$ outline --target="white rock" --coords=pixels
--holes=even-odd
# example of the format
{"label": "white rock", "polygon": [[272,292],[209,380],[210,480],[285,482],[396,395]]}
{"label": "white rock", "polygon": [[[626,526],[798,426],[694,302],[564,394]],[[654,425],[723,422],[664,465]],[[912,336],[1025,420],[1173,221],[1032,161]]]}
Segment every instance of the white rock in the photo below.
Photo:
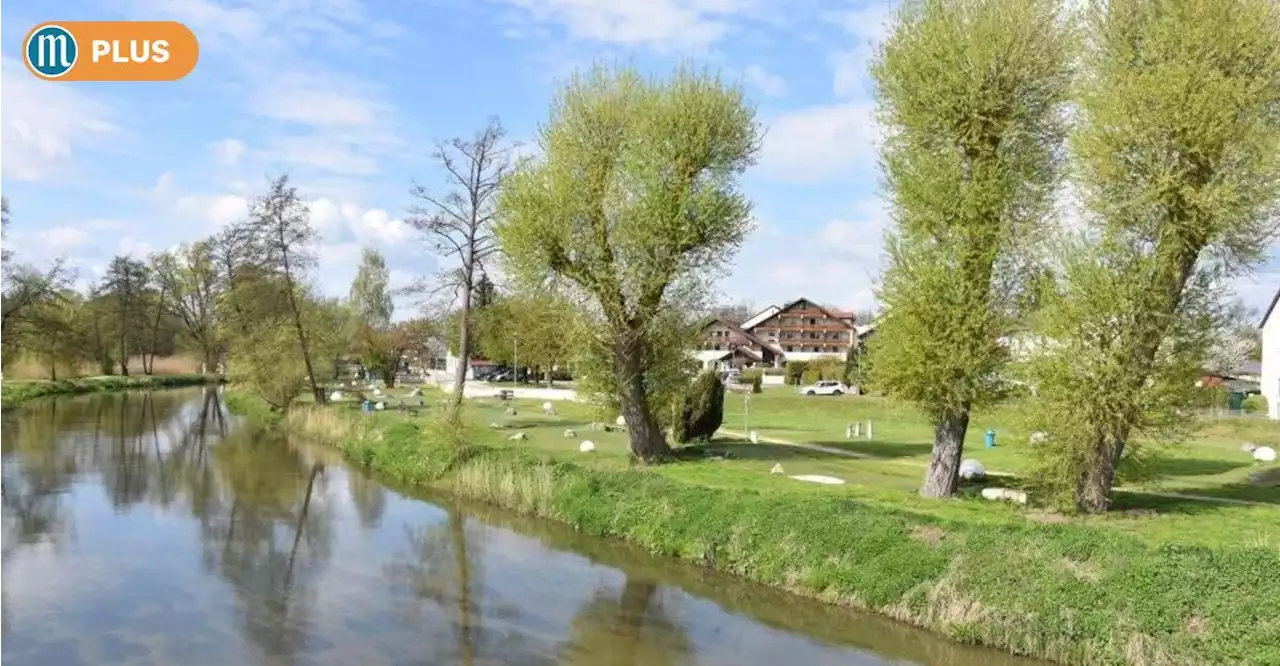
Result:
{"label": "white rock", "polygon": [[985,499],[996,501],[1008,501],[1013,503],[1026,505],[1028,498],[1026,492],[1011,489],[992,487],[982,489],[981,495]]}
{"label": "white rock", "polygon": [[551,402],[547,401],[542,404],[542,409],[545,415],[555,415],[555,410],[554,406]]}
{"label": "white rock", "polygon": [[576,432],[571,429],[566,429],[564,432],[564,438],[572,438],[576,437]]}
{"label": "white rock", "polygon": [[1049,437],[1048,433],[1041,431],[1033,432],[1029,438],[1029,442],[1032,446],[1041,444],[1047,441]]}
{"label": "white rock", "polygon": [[966,459],[961,462],[958,474],[962,480],[976,481],[984,480],[987,475],[986,471],[979,461],[972,459]]}
{"label": "white rock", "polygon": [[376,403],[375,402],[374,408],[377,410],[384,410],[386,406],[384,402],[380,401]]}
{"label": "white rock", "polygon": [[500,424],[495,422],[491,422],[489,425],[490,428],[495,429],[503,429],[504,426]]}
{"label": "white rock", "polygon": [[581,443],[579,447],[580,452],[586,453],[588,452],[592,452],[596,450],[595,444],[589,440],[586,440]]}
{"label": "white rock", "polygon": [[780,463],[776,463],[771,470],[770,474],[780,475],[784,473],[783,469]]}
{"label": "white rock", "polygon": [[627,425],[626,421],[624,417],[620,415],[615,420],[615,424],[620,427],[624,427]]}
{"label": "white rock", "polygon": [[749,438],[750,442],[754,444],[758,444],[759,442],[758,432],[753,430],[749,434]]}
{"label": "white rock", "polygon": [[525,441],[528,437],[527,433],[523,432],[518,432],[507,438],[512,441]]}
{"label": "white rock", "polygon": [[411,397],[418,397],[422,395],[422,391],[421,387],[416,387],[406,396]]}
{"label": "white rock", "polygon": [[1277,461],[1277,455],[1275,449],[1265,446],[1257,448],[1253,452],[1253,457],[1256,461],[1269,463]]}
{"label": "white rock", "polygon": [[330,394],[329,399],[332,401],[338,401],[344,399],[344,393],[341,391],[335,391]]}
{"label": "white rock", "polygon": [[374,388],[373,392],[373,396],[378,397],[383,395],[383,393],[380,389],[376,388]]}

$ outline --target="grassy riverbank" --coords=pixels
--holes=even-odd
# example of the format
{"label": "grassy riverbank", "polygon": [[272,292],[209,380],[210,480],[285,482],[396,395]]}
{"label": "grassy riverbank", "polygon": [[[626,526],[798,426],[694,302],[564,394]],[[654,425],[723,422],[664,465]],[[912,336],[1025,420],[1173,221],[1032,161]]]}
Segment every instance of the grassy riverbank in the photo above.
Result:
{"label": "grassy riverbank", "polygon": [[[1280,664],[1280,550],[1264,526],[1258,538],[1200,544],[1135,535],[1104,523],[1030,519],[1029,510],[971,500],[931,503],[858,483],[832,488],[800,483],[759,470],[760,460],[716,459],[697,449],[686,450],[680,461],[654,468],[629,468],[618,435],[583,430],[577,438],[562,437],[565,427],[582,428],[575,420],[508,419],[499,430],[484,425],[496,420],[493,407],[473,407],[462,432],[453,432],[430,417],[388,412],[362,416],[347,404],[322,409],[302,407],[287,416],[287,427],[336,446],[352,462],[410,483],[434,487],[530,515],[560,521],[588,534],[629,540],[655,553],[680,557],[824,601],[866,609],[966,641],[1069,664]],[[1238,509],[1260,520],[1277,520],[1271,507],[1224,507],[1202,502],[1195,510],[1211,516]],[[233,394],[234,410],[277,420],[252,399]],[[588,437],[596,441],[600,455],[583,456],[567,445]],[[518,429],[530,434],[524,442],[507,439]]]}
{"label": "grassy riverbank", "polygon": [[147,376],[107,376],[85,377],[53,381],[47,380],[4,380],[0,385],[0,402],[5,407],[11,407],[33,399],[49,396],[137,389],[172,388],[216,383],[220,380],[218,376],[206,374],[174,374]]}

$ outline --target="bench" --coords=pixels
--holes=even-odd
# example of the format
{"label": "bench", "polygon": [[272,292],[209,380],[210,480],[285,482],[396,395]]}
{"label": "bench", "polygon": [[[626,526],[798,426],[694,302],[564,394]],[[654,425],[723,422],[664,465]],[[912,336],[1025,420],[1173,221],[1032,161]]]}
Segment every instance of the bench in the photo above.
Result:
{"label": "bench", "polygon": [[514,390],[504,389],[498,391],[496,395],[500,400],[506,401],[511,400],[514,396]]}

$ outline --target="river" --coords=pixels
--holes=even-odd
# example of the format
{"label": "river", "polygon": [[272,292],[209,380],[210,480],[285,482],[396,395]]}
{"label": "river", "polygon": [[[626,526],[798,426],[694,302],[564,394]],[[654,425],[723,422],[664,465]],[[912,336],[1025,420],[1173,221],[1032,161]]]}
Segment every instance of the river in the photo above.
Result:
{"label": "river", "polygon": [[644,553],[623,544],[585,537],[562,526],[388,488],[358,470],[348,469],[332,451],[287,441],[227,414],[215,388],[48,398],[3,413],[3,512],[2,659],[6,666],[146,665],[464,665],[793,666],[917,664],[935,666],[1026,666],[1034,662],[958,644],[893,622],[843,610]]}

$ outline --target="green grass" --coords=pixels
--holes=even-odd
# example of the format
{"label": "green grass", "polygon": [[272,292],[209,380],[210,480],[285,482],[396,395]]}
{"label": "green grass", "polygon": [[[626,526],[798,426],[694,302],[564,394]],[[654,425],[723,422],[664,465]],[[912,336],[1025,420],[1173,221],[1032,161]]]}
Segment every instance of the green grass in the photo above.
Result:
{"label": "green grass", "polygon": [[5,407],[11,407],[33,399],[49,396],[134,389],[169,388],[198,385],[219,382],[217,375],[187,374],[173,374],[175,375],[135,376],[107,376],[85,377],[53,381],[47,380],[4,380],[0,385],[0,402]]}
{"label": "green grass", "polygon": [[[635,542],[653,553],[675,556],[824,601],[873,611],[963,640],[1070,664],[1280,664],[1280,509],[1123,494],[1117,500],[1122,510],[1103,517],[1072,518],[965,497],[947,501],[926,501],[915,494],[921,471],[891,449],[875,451],[887,459],[857,460],[782,446],[723,440],[681,450],[675,462],[655,467],[632,467],[623,434],[588,430],[588,407],[559,403],[555,418],[540,415],[539,403],[518,401],[514,417],[496,400],[470,400],[464,431],[451,431],[428,413],[416,417],[393,411],[362,415],[350,404],[320,410],[305,407],[290,414],[286,423],[333,445],[351,461],[408,483],[441,488],[454,494],[567,524],[585,533]],[[816,420],[844,424],[821,411],[848,405],[882,416],[884,447],[918,445],[919,424],[881,405],[791,400],[781,392],[753,399],[753,428],[781,436],[786,427],[796,440],[831,441],[802,434],[826,432]],[[826,473],[847,479],[846,486],[818,486],[767,473],[777,463],[788,473]],[[1015,471],[1019,461],[1013,446],[998,451]],[[576,448],[583,438],[597,443],[597,453],[581,454]],[[235,409],[263,412],[250,401],[236,400]],[[526,433],[524,442],[507,439],[514,432]],[[1229,430],[1218,437],[1227,441],[1239,433]]]}

